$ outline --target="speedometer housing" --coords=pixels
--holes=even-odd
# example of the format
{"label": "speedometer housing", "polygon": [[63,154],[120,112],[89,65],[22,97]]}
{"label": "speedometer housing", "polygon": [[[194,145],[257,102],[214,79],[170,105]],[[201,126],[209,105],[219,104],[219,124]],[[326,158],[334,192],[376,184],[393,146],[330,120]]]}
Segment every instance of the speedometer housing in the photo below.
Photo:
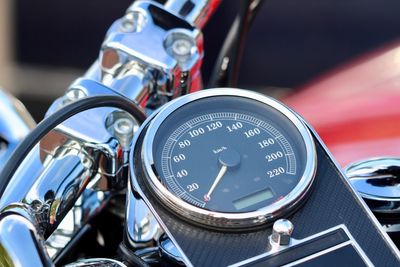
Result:
{"label": "speedometer housing", "polygon": [[[236,89],[225,88],[206,90],[179,98],[166,105],[144,123],[133,149],[132,157],[139,157],[133,169],[140,169],[144,183],[149,190],[168,210],[185,219],[206,226],[229,229],[236,228],[247,228],[264,224],[286,215],[303,201],[313,182],[316,169],[316,159],[315,146],[312,136],[300,117],[284,105],[272,99],[257,93]],[[133,185],[139,185],[133,180]]]}

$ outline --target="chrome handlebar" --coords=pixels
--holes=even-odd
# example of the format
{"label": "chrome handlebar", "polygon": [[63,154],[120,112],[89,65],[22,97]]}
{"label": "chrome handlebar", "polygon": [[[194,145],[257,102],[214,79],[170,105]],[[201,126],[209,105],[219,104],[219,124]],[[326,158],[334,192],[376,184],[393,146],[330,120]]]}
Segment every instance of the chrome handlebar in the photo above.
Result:
{"label": "chrome handlebar", "polygon": [[[93,211],[105,206],[110,194],[126,187],[128,172],[127,166],[130,140],[138,125],[135,119],[124,112],[111,108],[99,108],[84,112],[64,122],[48,134],[27,157],[8,185],[0,201],[0,244],[3,248],[0,263],[12,266],[52,266],[51,260],[44,247],[45,239],[54,240],[55,229],[70,210],[81,209],[87,192],[102,192],[94,195],[97,201],[91,200]],[[75,81],[62,97],[56,100],[49,109],[46,116],[51,114],[64,105],[83,97],[104,94],[116,94],[125,96],[150,113],[157,107],[178,96],[202,88],[200,68],[203,56],[203,41],[201,29],[217,7],[221,0],[200,0],[195,2],[187,0],[169,0],[163,5],[150,1],[135,1],[128,9],[125,15],[111,26],[102,45],[99,57],[83,77]],[[132,236],[131,241],[139,243],[148,241],[163,232],[140,199],[136,199],[128,205],[138,216],[149,220],[151,227],[144,227],[143,220],[136,220],[134,226],[128,231]],[[82,227],[90,218],[80,219],[78,227]],[[87,261],[86,265],[80,261],[79,266],[90,266],[95,261]],[[151,229],[146,234],[142,229]],[[90,216],[97,213],[91,211]],[[60,252],[55,250],[54,255]]]}
{"label": "chrome handlebar", "polygon": [[2,247],[1,264],[3,266],[51,266],[51,262],[49,257],[46,252],[42,239],[33,223],[28,219],[22,215],[11,212],[4,215],[4,216],[0,221],[0,243]]}

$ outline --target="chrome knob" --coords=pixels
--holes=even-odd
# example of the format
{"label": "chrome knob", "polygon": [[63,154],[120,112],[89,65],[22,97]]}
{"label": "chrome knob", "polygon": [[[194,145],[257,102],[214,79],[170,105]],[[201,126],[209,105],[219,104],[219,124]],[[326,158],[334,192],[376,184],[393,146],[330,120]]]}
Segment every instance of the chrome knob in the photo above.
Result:
{"label": "chrome knob", "polygon": [[381,223],[396,224],[400,223],[400,158],[383,157],[379,158],[373,158],[351,164],[344,170],[351,183],[360,194]]}
{"label": "chrome knob", "polygon": [[286,219],[278,219],[273,225],[273,231],[271,236],[270,239],[271,244],[275,247],[280,246],[285,246],[289,245],[291,238],[292,233],[294,229],[293,223]]}

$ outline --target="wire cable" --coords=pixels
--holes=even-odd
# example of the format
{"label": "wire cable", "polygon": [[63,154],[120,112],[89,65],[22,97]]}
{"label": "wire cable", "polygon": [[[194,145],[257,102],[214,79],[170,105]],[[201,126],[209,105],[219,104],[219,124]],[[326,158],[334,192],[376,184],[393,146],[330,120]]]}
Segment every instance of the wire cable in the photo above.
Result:
{"label": "wire cable", "polygon": [[134,254],[131,249],[128,249],[122,242],[119,247],[119,251],[123,259],[128,266],[143,267],[149,267],[151,266],[147,263],[137,255]]}
{"label": "wire cable", "polygon": [[231,56],[229,62],[230,63],[227,69],[227,76],[228,86],[236,87],[238,79],[241,61],[245,43],[248,32],[250,26],[250,22],[249,18],[250,16],[250,9],[249,7],[253,1],[249,0],[247,1],[240,1],[241,5],[239,16],[240,16],[240,22],[239,26],[237,39],[233,46]]}
{"label": "wire cable", "polygon": [[233,45],[237,39],[239,26],[240,22],[240,16],[236,16],[236,17],[225,39],[213,68],[208,84],[208,87],[212,88],[215,87],[222,87],[225,85],[226,81],[227,67],[228,69],[230,58],[231,53],[232,55]]}
{"label": "wire cable", "polygon": [[68,106],[63,107],[39,123],[26,137],[18,146],[5,165],[0,175],[0,197],[2,196],[7,186],[13,175],[25,158],[26,156],[37,143],[52,129],[69,118],[79,113],[93,108],[106,107],[112,107],[122,109],[130,114],[141,124],[146,118],[146,116],[136,104],[120,96],[104,95],[100,96],[87,97],[67,105]]}
{"label": "wire cable", "polygon": [[238,82],[241,61],[248,32],[253,23],[255,18],[262,6],[264,0],[245,0],[239,2],[241,2],[240,10],[233,23],[223,44],[213,69],[209,82],[209,87],[221,87],[225,86],[236,87]]}

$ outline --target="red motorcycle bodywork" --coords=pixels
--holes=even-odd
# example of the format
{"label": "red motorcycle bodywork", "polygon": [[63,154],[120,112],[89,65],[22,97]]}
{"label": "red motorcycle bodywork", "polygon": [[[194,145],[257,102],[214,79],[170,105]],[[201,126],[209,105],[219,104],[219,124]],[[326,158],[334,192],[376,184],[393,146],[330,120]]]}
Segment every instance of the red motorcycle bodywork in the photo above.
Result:
{"label": "red motorcycle bodywork", "polygon": [[400,42],[358,60],[316,81],[283,100],[283,102],[303,116],[316,130],[340,164],[344,166],[352,162],[361,160],[369,157],[384,156],[400,156]]}

